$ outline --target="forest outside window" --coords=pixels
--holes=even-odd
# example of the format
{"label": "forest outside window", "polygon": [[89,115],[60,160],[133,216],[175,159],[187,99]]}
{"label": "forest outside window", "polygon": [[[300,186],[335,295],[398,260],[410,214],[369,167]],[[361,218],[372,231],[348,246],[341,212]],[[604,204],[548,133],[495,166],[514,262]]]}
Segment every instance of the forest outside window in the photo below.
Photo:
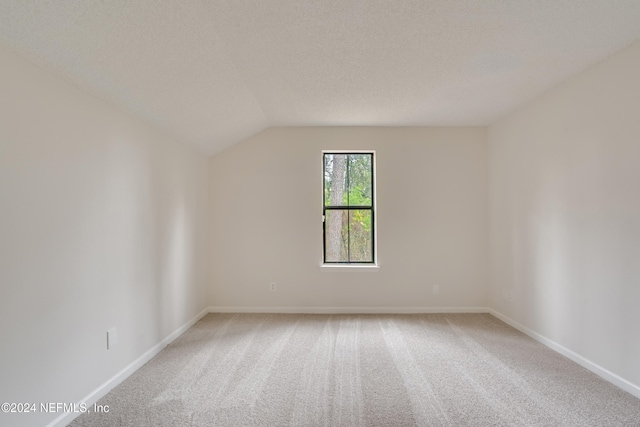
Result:
{"label": "forest outside window", "polygon": [[375,264],[375,256],[374,167],[374,152],[323,152],[323,172],[324,176],[323,193],[323,264]]}

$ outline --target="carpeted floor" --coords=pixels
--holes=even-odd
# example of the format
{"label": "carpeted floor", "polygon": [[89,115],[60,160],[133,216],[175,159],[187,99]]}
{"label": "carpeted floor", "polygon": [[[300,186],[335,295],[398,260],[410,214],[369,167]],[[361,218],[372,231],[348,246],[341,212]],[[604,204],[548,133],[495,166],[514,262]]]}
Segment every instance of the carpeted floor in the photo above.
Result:
{"label": "carpeted floor", "polygon": [[640,426],[640,400],[616,387],[488,314],[343,315],[264,314],[209,314],[99,402],[110,407],[108,413],[83,414],[70,425],[76,426],[416,426]]}

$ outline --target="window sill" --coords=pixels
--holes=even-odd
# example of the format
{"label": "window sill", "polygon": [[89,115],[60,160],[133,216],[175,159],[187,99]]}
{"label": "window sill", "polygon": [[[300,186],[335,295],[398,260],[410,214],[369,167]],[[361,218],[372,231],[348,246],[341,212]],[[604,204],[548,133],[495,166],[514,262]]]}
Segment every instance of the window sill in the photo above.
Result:
{"label": "window sill", "polygon": [[379,272],[380,266],[376,264],[321,264],[320,268],[322,272]]}

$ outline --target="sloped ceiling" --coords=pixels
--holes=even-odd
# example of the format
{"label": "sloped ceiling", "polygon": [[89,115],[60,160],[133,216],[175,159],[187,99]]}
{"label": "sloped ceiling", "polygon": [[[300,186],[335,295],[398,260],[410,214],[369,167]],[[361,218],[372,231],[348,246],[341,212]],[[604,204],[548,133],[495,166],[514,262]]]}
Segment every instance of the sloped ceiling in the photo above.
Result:
{"label": "sloped ceiling", "polygon": [[640,0],[625,0],[199,0],[62,0],[58,1],[0,0],[0,41],[14,51],[96,96],[106,99],[183,140],[197,145],[212,154],[269,126],[344,125],[413,126],[465,126],[490,124],[522,103],[615,52],[640,40]]}

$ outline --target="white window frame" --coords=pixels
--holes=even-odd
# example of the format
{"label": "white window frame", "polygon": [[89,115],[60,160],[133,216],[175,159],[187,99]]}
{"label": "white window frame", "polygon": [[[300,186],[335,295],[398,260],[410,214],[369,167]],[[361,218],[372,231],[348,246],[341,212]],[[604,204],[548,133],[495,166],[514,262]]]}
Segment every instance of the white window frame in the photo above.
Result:
{"label": "white window frame", "polygon": [[[375,272],[380,268],[379,264],[378,241],[378,231],[377,227],[379,214],[377,208],[377,154],[375,150],[334,150],[329,149],[321,151],[321,156],[322,165],[321,188],[321,212],[322,238],[321,257],[320,264],[322,271],[331,272],[341,272],[368,271]],[[348,262],[342,263],[325,263],[324,260],[325,243],[324,238],[324,205],[325,201],[324,196],[324,154],[372,154],[372,179],[373,183],[372,194],[372,202],[373,222],[372,226],[373,230],[373,262],[361,263],[352,263]]]}

